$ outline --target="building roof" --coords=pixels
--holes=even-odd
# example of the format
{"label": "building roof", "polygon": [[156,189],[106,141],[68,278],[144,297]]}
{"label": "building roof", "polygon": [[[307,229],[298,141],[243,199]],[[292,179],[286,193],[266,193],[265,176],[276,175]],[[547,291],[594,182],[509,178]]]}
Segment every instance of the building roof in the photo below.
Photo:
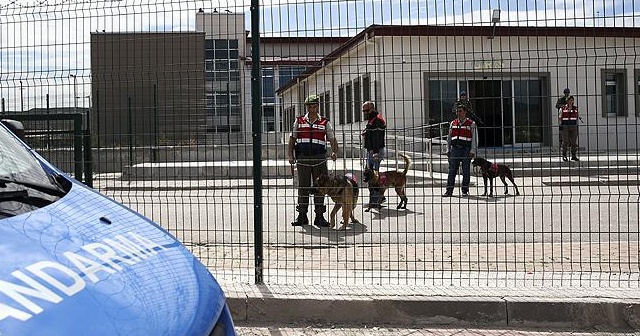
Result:
{"label": "building roof", "polygon": [[301,79],[307,78],[327,64],[336,59],[366,38],[370,38],[378,36],[440,36],[445,37],[456,36],[475,37],[479,36],[487,37],[492,35],[496,37],[505,36],[516,36],[531,37],[535,36],[554,37],[607,37],[640,38],[640,28],[630,27],[532,27],[510,26],[497,26],[494,33],[492,25],[476,26],[455,26],[433,25],[371,25],[347,41],[338,48],[320,60],[297,78],[280,87],[276,92],[281,92],[289,88]]}
{"label": "building roof", "polygon": [[[302,44],[309,43],[307,44],[326,43],[343,43],[349,41],[352,37],[275,37],[261,36],[260,39],[261,43],[267,43],[274,44],[278,43],[289,44]],[[248,43],[251,42],[251,37],[247,38]]]}
{"label": "building roof", "polygon": [[[320,56],[265,56],[260,58],[261,65],[293,65],[310,66],[315,64],[324,57]],[[252,59],[250,56],[246,58],[246,64],[252,64]]]}
{"label": "building roof", "polygon": [[90,109],[85,107],[53,107],[49,108],[33,108],[23,111],[25,112],[19,111],[6,111],[2,114],[11,115],[48,115],[68,114],[81,113],[85,113]]}

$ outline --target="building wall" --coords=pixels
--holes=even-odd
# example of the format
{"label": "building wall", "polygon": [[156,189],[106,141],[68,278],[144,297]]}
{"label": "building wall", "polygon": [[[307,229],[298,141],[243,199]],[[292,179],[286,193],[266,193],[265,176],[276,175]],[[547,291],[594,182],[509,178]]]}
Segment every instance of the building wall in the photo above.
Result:
{"label": "building wall", "polygon": [[[636,56],[640,51],[640,41],[636,38],[513,36],[497,36],[493,39],[481,36],[385,36],[374,37],[355,45],[320,70],[279,93],[285,109],[295,105],[297,112],[304,96],[310,93],[330,91],[333,109],[339,109],[338,98],[338,87],[364,74],[370,74],[372,86],[378,82],[379,95],[373,96],[380,110],[384,111],[390,128],[401,129],[428,123],[425,116],[429,116],[425,93],[424,76],[428,74],[460,80],[507,79],[516,79],[543,74],[548,77],[548,87],[544,101],[548,107],[549,117],[545,126],[555,136],[549,136],[550,145],[557,146],[557,124],[556,111],[552,107],[565,87],[571,88],[584,121],[580,128],[579,146],[589,150],[615,150],[636,149],[640,147],[636,133],[635,79],[634,74],[637,67]],[[627,116],[603,116],[602,69],[625,70]],[[342,126],[334,119],[337,132],[351,136],[363,126],[357,121]]]}
{"label": "building wall", "polygon": [[[196,17],[196,30],[205,32],[206,48],[205,53],[206,71],[205,78],[206,82],[205,87],[207,123],[207,130],[212,136],[214,143],[222,144],[241,143],[246,141],[248,132],[244,107],[250,100],[244,85],[251,77],[244,71],[247,51],[245,40],[247,35],[245,26],[244,13],[209,13],[197,12]],[[227,47],[228,53],[224,53]]]}
{"label": "building wall", "polygon": [[91,61],[93,106],[91,120],[95,146],[133,145],[137,146],[150,145],[168,145],[205,142],[206,124],[204,112],[204,60],[201,53],[204,48],[204,33],[188,32],[179,33],[91,33]]}

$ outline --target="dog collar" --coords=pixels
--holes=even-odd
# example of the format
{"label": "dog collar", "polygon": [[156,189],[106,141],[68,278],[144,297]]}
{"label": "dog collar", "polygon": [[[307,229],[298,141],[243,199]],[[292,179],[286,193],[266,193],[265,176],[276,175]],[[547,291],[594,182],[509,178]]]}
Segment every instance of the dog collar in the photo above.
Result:
{"label": "dog collar", "polygon": [[380,173],[379,180],[379,184],[382,185],[386,185],[386,183],[387,179],[386,174],[382,173]]}

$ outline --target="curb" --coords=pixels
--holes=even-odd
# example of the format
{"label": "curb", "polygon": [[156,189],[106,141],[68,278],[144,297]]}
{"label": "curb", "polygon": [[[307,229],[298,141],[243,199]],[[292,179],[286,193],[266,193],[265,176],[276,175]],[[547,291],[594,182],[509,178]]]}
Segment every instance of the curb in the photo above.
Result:
{"label": "curb", "polygon": [[[412,295],[398,295],[374,293],[359,295],[344,295],[327,288],[307,294],[301,293],[299,286],[287,289],[281,286],[253,285],[253,291],[243,295],[232,290],[227,293],[227,301],[235,321],[269,323],[290,323],[294,322],[332,324],[373,325],[409,325],[417,327],[437,326],[460,327],[506,327],[531,328],[626,331],[640,330],[640,301],[636,299],[592,297],[564,297],[554,298],[543,296],[531,297],[495,295],[500,289],[476,290],[473,296],[458,295],[442,296]],[[367,289],[362,287],[363,294]],[[326,295],[321,293],[326,289]]]}

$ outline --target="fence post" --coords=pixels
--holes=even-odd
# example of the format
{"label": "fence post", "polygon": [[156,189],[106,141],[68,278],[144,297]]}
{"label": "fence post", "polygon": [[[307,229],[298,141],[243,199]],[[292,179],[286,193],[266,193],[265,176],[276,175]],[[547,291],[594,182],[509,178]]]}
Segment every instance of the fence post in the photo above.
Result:
{"label": "fence post", "polygon": [[85,176],[84,184],[92,188],[93,188],[93,175],[91,139],[90,122],[90,117],[91,107],[89,104],[89,108],[86,112],[86,125],[84,125],[83,134],[83,144],[84,158],[83,156],[84,164],[84,178]]}
{"label": "fence post", "polygon": [[83,181],[83,157],[82,150],[83,142],[82,119],[82,114],[74,114],[73,120],[74,126],[74,167],[75,165],[74,171],[75,179],[79,181]]}
{"label": "fence post", "polygon": [[131,97],[128,97],[128,110],[127,108],[129,126],[128,135],[128,146],[129,166],[132,166],[133,164],[133,124],[131,106]]}
{"label": "fence post", "polygon": [[263,220],[262,195],[262,154],[261,150],[262,146],[261,132],[262,126],[262,99],[260,59],[260,43],[259,0],[251,0],[251,24],[252,46],[252,69],[251,73],[252,81],[252,127],[253,149],[253,167],[254,195],[254,235],[255,253],[254,257],[255,275],[255,284],[261,284],[264,282],[263,277]]}
{"label": "fence post", "polygon": [[158,106],[157,99],[158,101],[157,90],[157,84],[153,84],[153,122],[154,126],[153,135],[152,158],[152,162],[157,162],[158,160],[157,156],[158,146],[158,132],[159,128],[158,113]]}

